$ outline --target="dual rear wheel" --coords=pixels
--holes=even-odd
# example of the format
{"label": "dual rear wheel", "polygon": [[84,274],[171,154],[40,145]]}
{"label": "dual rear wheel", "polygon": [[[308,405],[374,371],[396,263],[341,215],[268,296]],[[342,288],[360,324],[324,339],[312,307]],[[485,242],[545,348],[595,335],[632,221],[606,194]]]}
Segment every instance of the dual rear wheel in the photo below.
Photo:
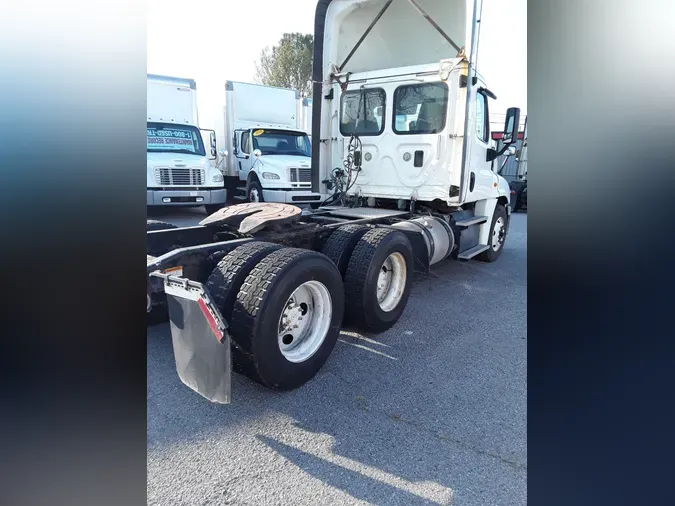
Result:
{"label": "dual rear wheel", "polygon": [[282,247],[274,243],[252,242],[239,246],[222,258],[206,282],[206,286],[227,322],[232,338],[233,369],[268,387],[283,390],[293,389],[309,381],[326,362],[336,343],[343,320],[364,330],[378,332],[388,329],[400,318],[409,297],[413,265],[412,249],[405,235],[396,230],[349,226],[335,230],[324,246],[323,254],[309,250]]}
{"label": "dual rear wheel", "polygon": [[228,323],[232,341],[233,365],[235,370],[268,387],[283,390],[295,388],[310,380],[326,362],[336,343],[344,313],[344,291],[342,279],[335,265],[322,254],[308,250],[281,247],[273,243],[255,242],[240,246],[224,257],[211,274],[205,285]]}

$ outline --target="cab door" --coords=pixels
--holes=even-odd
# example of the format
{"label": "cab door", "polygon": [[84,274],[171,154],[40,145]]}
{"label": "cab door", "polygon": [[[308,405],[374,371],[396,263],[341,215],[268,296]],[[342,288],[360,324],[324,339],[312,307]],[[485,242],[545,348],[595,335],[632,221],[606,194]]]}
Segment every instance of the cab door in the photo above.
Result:
{"label": "cab door", "polygon": [[398,178],[403,185],[410,188],[416,188],[435,183],[432,179],[443,172],[441,168],[442,162],[440,155],[443,150],[448,126],[448,106],[449,88],[445,82],[426,82],[413,81],[396,84],[392,94],[392,108],[393,114],[391,144],[388,152],[396,153],[394,161]]}
{"label": "cab door", "polygon": [[[386,141],[388,135],[386,131],[386,105],[387,95],[384,89],[376,86],[367,88],[353,86],[342,94],[340,101],[339,141],[338,152],[342,153],[341,160],[347,160],[352,149],[360,152],[362,170],[358,174],[356,181],[359,186],[366,186],[372,182],[376,184],[375,177],[381,178],[380,166],[382,162],[380,155],[382,143]],[[353,135],[357,135],[360,142],[353,141],[356,145],[349,147]]]}
{"label": "cab door", "polygon": [[489,124],[489,92],[479,83],[475,88],[472,109],[472,119],[466,134],[471,144],[470,150],[467,186],[466,201],[471,202],[486,199],[495,194],[495,184],[497,179],[492,169],[494,164],[487,161],[487,152],[490,147],[491,139]]}
{"label": "cab door", "polygon": [[246,181],[247,179],[250,168],[250,161],[251,157],[250,150],[250,130],[235,130],[234,134],[235,138],[235,163],[237,172],[240,180]]}

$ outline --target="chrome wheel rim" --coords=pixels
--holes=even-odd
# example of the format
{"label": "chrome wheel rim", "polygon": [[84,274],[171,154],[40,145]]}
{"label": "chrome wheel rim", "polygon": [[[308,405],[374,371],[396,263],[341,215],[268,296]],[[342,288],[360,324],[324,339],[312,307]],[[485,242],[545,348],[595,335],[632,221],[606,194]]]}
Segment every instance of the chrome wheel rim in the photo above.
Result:
{"label": "chrome wheel rim", "polygon": [[388,312],[392,311],[399,303],[403,295],[405,288],[407,276],[407,268],[405,259],[401,253],[395,252],[388,256],[380,268],[377,281],[377,300],[380,307],[383,311]]}
{"label": "chrome wheel rim", "polygon": [[505,236],[505,225],[503,217],[499,217],[495,223],[492,235],[491,242],[491,246],[494,252],[500,250],[504,242]]}
{"label": "chrome wheel rim", "polygon": [[330,294],[325,285],[318,281],[312,280],[304,283],[297,288],[286,302],[278,323],[278,345],[283,356],[291,362],[298,363],[306,361],[316,353],[324,341],[329,331],[332,317],[332,302]]}
{"label": "chrome wheel rim", "polygon": [[249,201],[252,202],[260,202],[260,198],[259,193],[257,188],[253,188],[251,189],[250,190],[249,197]]}

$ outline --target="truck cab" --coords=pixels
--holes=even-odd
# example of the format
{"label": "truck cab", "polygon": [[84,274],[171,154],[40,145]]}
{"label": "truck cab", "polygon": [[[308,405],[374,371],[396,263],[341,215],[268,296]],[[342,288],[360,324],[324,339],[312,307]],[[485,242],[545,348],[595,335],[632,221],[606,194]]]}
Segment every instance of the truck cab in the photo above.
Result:
{"label": "truck cab", "polygon": [[[223,176],[213,163],[216,157],[216,142],[214,133],[199,129],[196,98],[196,85],[193,80],[165,76],[147,75],[147,207],[192,206],[204,206],[210,215],[226,203],[226,195]],[[205,133],[209,133],[208,139],[205,143]]]}
{"label": "truck cab", "polygon": [[300,93],[294,90],[239,82],[227,81],[225,85],[225,100],[220,121],[216,127],[217,137],[226,148],[220,154],[219,166],[225,175],[227,188],[231,191],[234,200],[254,202],[274,202],[318,206],[324,197],[320,192],[312,192],[311,145],[308,133],[302,126],[305,108]]}
{"label": "truck cab", "polygon": [[308,135],[301,131],[272,126],[271,128],[255,128],[236,130],[234,134],[234,147],[233,151],[240,182],[246,182],[247,200],[251,202],[259,202],[263,201],[297,203],[311,197],[311,149]]}
{"label": "truck cab", "polygon": [[317,7],[313,78],[313,142],[312,163],[314,168],[313,189],[329,193],[333,187],[335,197],[327,201],[348,205],[438,213],[459,231],[458,246],[460,259],[469,259],[479,255],[497,257],[504,242],[511,210],[509,184],[497,172],[496,159],[516,141],[520,110],[509,107],[506,117],[502,150],[496,151],[490,135],[489,111],[497,98],[476,68],[482,0],[417,0],[399,1],[359,0],[319,0]]}
{"label": "truck cab", "polygon": [[462,204],[509,195],[508,184],[494,172],[488,153],[492,146],[488,118],[492,93],[478,74],[469,105],[469,128],[464,136],[467,63],[458,58],[432,64],[403,67],[351,74],[346,87],[335,86],[334,93],[340,100],[333,100],[333,114],[340,119],[331,166],[341,166],[348,156],[352,136],[358,136],[361,165],[348,194],[385,199],[399,199],[429,202],[440,201],[449,205],[460,203],[459,189],[461,185],[463,160],[463,145],[466,139],[468,145],[466,163],[469,170],[469,183],[461,200]]}

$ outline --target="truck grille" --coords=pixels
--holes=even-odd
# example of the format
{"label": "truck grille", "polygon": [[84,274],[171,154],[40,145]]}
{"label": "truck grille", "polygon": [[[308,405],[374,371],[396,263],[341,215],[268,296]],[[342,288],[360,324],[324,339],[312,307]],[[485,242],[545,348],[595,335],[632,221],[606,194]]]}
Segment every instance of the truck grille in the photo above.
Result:
{"label": "truck grille", "polygon": [[290,182],[295,183],[311,183],[312,179],[312,173],[311,168],[288,168],[288,178]]}
{"label": "truck grille", "polygon": [[180,186],[196,186],[203,185],[205,181],[205,173],[204,169],[194,168],[177,168],[159,167],[155,169],[155,178],[158,185],[163,186],[177,185]]}

